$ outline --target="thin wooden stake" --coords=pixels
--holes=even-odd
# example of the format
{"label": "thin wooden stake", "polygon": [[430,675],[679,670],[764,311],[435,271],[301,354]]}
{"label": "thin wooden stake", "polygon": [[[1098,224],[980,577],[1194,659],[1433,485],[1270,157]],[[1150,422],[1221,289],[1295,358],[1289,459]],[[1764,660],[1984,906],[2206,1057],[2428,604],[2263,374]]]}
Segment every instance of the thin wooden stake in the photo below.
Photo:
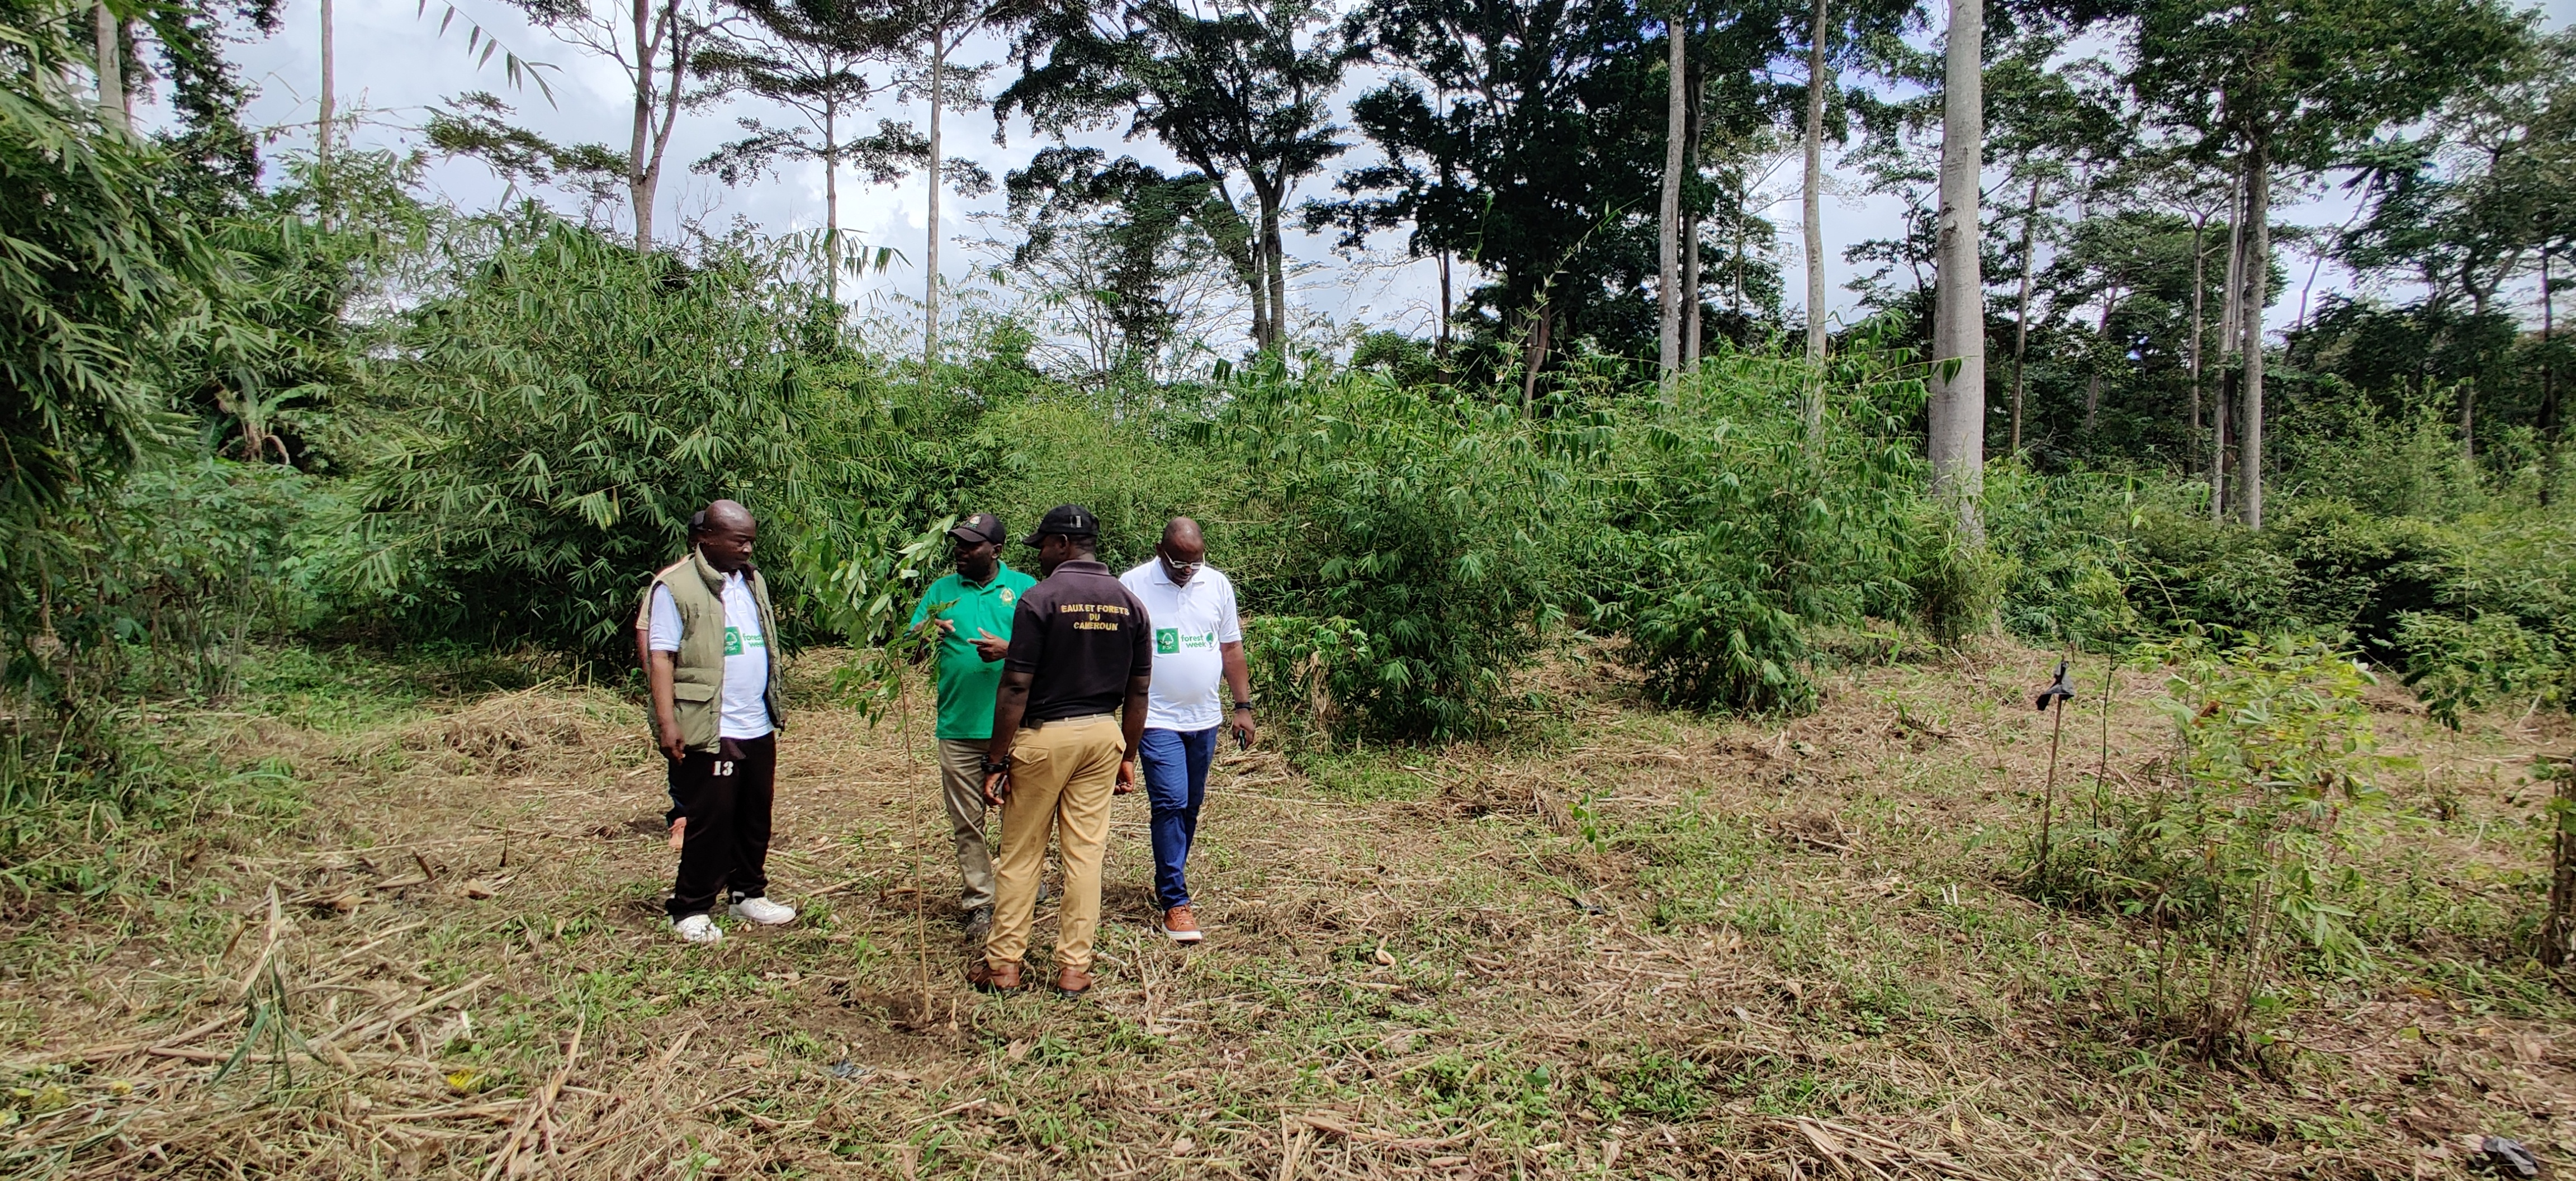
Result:
{"label": "thin wooden stake", "polygon": [[2550,768],[2557,791],[2547,813],[2552,823],[2552,872],[2546,919],[2543,926],[2539,958],[2544,967],[2559,968],[2567,962],[2572,937],[2576,937],[2576,764],[2560,762]]}
{"label": "thin wooden stake", "polygon": [[2037,873],[2039,882],[2044,886],[2049,880],[2054,793],[2054,784],[2057,772],[2060,735],[2062,731],[2064,698],[2060,698],[2052,702],[2053,724],[2049,767],[2044,794],[2042,831],[2040,835]]}
{"label": "thin wooden stake", "polygon": [[2101,827],[2100,810],[2103,793],[2107,784],[2107,765],[2110,716],[2115,685],[2116,657],[2106,654],[2104,695],[2102,700],[2100,761],[2097,766],[2096,784],[2091,807],[2092,825],[2097,829]]}

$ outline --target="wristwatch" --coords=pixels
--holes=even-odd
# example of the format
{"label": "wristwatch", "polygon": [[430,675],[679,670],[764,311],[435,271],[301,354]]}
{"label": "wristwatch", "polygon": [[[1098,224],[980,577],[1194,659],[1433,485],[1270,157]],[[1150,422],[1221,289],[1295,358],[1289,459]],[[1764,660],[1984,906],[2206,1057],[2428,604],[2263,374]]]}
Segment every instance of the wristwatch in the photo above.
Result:
{"label": "wristwatch", "polygon": [[1250,701],[1237,701],[1232,704],[1233,711],[1250,711],[1254,709],[1254,703]]}
{"label": "wristwatch", "polygon": [[988,775],[1006,773],[1011,769],[1012,761],[1010,756],[1006,755],[997,760],[988,756],[984,758],[982,763],[984,774]]}

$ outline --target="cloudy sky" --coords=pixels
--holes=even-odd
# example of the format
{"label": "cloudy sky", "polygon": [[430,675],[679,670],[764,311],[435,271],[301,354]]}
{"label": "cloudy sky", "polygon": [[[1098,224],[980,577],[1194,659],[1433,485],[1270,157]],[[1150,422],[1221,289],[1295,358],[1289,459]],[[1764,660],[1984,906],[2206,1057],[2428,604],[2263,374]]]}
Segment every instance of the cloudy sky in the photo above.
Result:
{"label": "cloudy sky", "polygon": [[[362,145],[413,148],[422,142],[416,129],[441,100],[463,91],[491,90],[516,103],[522,122],[560,140],[624,143],[632,100],[618,68],[527,24],[505,0],[455,0],[457,18],[442,36],[438,27],[448,2],[337,0],[338,101],[362,117],[351,134]],[[779,124],[795,116],[757,101],[737,101],[684,116],[669,149],[656,226],[694,218],[721,225],[740,217],[775,230],[815,228],[823,222],[823,185],[818,165],[793,165],[778,175],[732,190],[687,166],[738,132],[735,120],[748,114]],[[1339,321],[1427,330],[1437,282],[1427,263],[1404,263],[1399,235],[1383,236],[1384,257],[1357,263],[1337,257],[1322,238],[1292,236],[1288,252],[1306,265],[1293,300]],[[290,0],[279,34],[241,40],[231,51],[258,95],[247,112],[252,125],[271,129],[281,147],[312,137],[319,72],[319,0]],[[894,246],[906,259],[862,285],[862,298],[891,309],[921,292],[926,202],[921,180],[877,188],[845,174],[840,193],[842,226],[872,246]],[[1862,196],[1855,180],[1836,170],[1823,220],[1834,312],[1848,312],[1853,296],[1842,287],[1856,269],[1841,260],[1847,244],[1894,233],[1900,208],[1894,198]],[[1023,126],[1008,127],[1002,144],[989,113],[949,113],[945,140],[951,154],[972,157],[999,178],[1043,145]],[[1002,207],[1000,194],[942,203],[942,270],[952,284],[969,281],[977,260],[955,242],[984,236],[970,215]],[[512,53],[551,64],[552,105],[532,89],[509,90],[498,57],[481,65],[466,51],[469,22],[492,32]],[[505,186],[474,160],[445,160],[431,166],[428,182],[462,207],[487,207],[505,195]],[[1768,211],[1782,228],[1792,301],[1797,303],[1795,199]],[[2344,213],[2330,196],[2284,216],[2313,224],[2340,223]],[[1149,140],[1120,145],[1105,134],[1093,142],[1168,167],[1170,156]],[[922,120],[923,111],[888,99],[867,115]],[[2576,13],[2576,0],[2546,0],[2549,23],[2562,28]],[[1002,46],[992,42],[965,50],[966,61],[999,61]],[[1786,195],[1795,179],[1795,162],[1784,162],[1773,186]],[[1328,177],[1308,181],[1305,194],[1322,193]],[[2343,280],[2328,273],[2320,291]],[[2294,285],[2306,275],[2293,259]],[[992,88],[1008,82],[1006,64]]]}

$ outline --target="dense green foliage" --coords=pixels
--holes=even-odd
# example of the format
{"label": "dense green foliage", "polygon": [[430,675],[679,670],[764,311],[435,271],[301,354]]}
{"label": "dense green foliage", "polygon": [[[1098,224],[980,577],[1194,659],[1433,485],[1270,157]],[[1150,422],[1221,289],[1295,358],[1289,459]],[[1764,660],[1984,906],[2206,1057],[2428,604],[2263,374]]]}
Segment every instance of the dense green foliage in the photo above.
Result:
{"label": "dense green foliage", "polygon": [[[312,150],[260,155],[222,48],[227,31],[274,29],[274,3],[61,9],[0,0],[0,874],[17,895],[90,889],[113,851],[90,828],[180,823],[210,796],[287,811],[293,770],[264,752],[182,765],[153,738],[239,708],[262,649],[374,694],[365,666],[472,662],[630,686],[637,600],[711,498],[747,503],[783,616],[779,652],[832,644],[826,703],[875,720],[912,704],[924,634],[901,628],[963,513],[999,512],[1017,537],[1059,502],[1091,507],[1113,568],[1145,561],[1168,517],[1193,516],[1239,590],[1266,733],[1323,781],[1354,746],[1564,735],[1557,667],[1623,663],[1645,709],[1804,714],[1856,650],[1892,662],[1947,648],[1972,668],[1995,633],[2165,671],[2157,760],[2115,788],[2110,706],[2080,823],[2052,758],[2027,851],[1994,868],[2036,901],[2108,913],[2140,956],[2073,954],[2151,1034],[2260,1057],[2309,973],[2358,970],[2420,923],[2362,846],[2395,828],[2373,786],[2374,680],[2410,685],[2439,723],[2576,706],[2576,479],[2565,463],[2556,281],[2576,246],[2576,39],[2496,0],[2149,0],[2117,5],[1997,6],[1987,36],[1988,178],[1951,168],[1948,206],[1995,179],[1984,222],[1939,231],[1984,265],[1987,391],[1959,389],[1979,305],[1945,289],[1932,356],[1933,150],[1965,143],[1936,118],[1974,72],[1933,70],[1927,11],[1899,3],[1371,0],[1334,11],[1309,0],[680,0],[628,14],[602,0],[513,0],[538,25],[625,68],[636,99],[628,150],[535,136],[491,94],[460,95],[424,129],[430,148],[579,193],[588,208],[459,209],[425,180],[429,158],[357,147],[326,113]],[[992,178],[901,123],[847,128],[888,89],[1039,134],[944,322],[935,236],[922,312],[844,298],[860,250],[838,227],[797,235],[652,222],[671,127],[733,91],[794,109],[699,162],[729,184],[819,164],[835,202],[841,167],[979,192]],[[1908,210],[1896,240],[1858,244],[1860,311],[1798,346],[1767,175],[1856,134],[1866,183]],[[1353,253],[1394,239],[1439,270],[1434,318],[1337,326],[1293,289],[1286,223],[1299,216]],[[1759,926],[1699,799],[1682,792],[1649,880],[1690,883],[1655,919]],[[1523,797],[1567,838],[1536,880],[1593,914],[1623,829],[1588,783]],[[1616,1094],[1628,1115],[1688,1114],[1702,1068],[1641,1059]],[[2002,797],[2012,729],[1996,724],[1919,799]],[[2340,227],[2274,224],[2290,196],[2341,184],[2353,207]],[[2464,930],[2512,951],[2515,869]],[[1070,140],[1112,126],[1178,157],[1170,169]],[[950,58],[990,34],[1022,70],[987,101],[988,67]],[[112,64],[170,85],[165,109],[136,120]],[[2564,840],[2553,930],[2576,923],[2576,840]]]}
{"label": "dense green foliage", "polygon": [[1506,695],[1506,674],[1534,649],[1565,594],[1561,553],[1567,469],[1546,435],[1506,408],[1443,396],[1438,387],[1402,387],[1370,372],[1295,378],[1274,365],[1250,376],[1212,432],[1251,475],[1247,507],[1266,517],[1258,531],[1282,559],[1272,579],[1256,585],[1256,598],[1298,616],[1348,619],[1374,642],[1370,658],[1338,669],[1330,688],[1335,699],[1379,732],[1394,736],[1467,735],[1485,727]]}
{"label": "dense green foliage", "polygon": [[689,514],[709,500],[728,495],[768,514],[805,503],[811,434],[794,428],[805,370],[837,345],[829,315],[790,270],[801,260],[784,245],[746,240],[710,243],[694,260],[634,253],[589,232],[541,218],[463,226],[447,243],[436,293],[411,314],[396,340],[408,363],[389,369],[375,405],[385,433],[363,479],[369,550],[362,583],[414,627],[499,640],[527,639],[574,650],[615,651],[629,627],[639,575],[675,557]]}
{"label": "dense green foliage", "polygon": [[2374,755],[2375,734],[2362,693],[2371,676],[2329,645],[2282,639],[2221,642],[2196,634],[2142,649],[2141,655],[2167,670],[2167,694],[2159,699],[2179,734],[2179,786],[2143,797],[2097,800],[2080,815],[2070,801],[2062,815],[2045,818],[2029,853],[2026,888],[2043,896],[2080,899],[2149,921],[2155,934],[2152,994],[2139,1006],[2168,1033],[2196,1040],[2205,1052],[2263,1054],[2288,1002],[2282,985],[2296,963],[2355,967],[2369,955],[2351,920],[2370,892],[2351,855],[2386,834],[2384,800],[2375,778],[2389,761]]}
{"label": "dense green foliage", "polygon": [[1903,380],[1885,353],[1853,352],[1841,357],[1831,378],[1832,398],[1812,434],[1799,412],[1810,376],[1805,366],[1728,354],[1682,390],[1671,411],[1626,401],[1613,455],[1593,477],[1601,499],[1596,548],[1586,555],[1595,622],[1625,634],[1655,696],[1672,704],[1802,713],[1816,697],[1805,667],[1816,628],[1908,614],[1919,604],[1907,579],[1908,566],[1938,561],[1938,540],[1919,531],[1914,509],[1922,466],[1903,428],[1922,404],[1920,381]]}
{"label": "dense green foliage", "polygon": [[[1982,537],[1923,503],[1921,301],[1890,278],[1922,261],[1920,236],[1871,246],[1881,315],[1840,330],[1822,367],[1787,357],[1771,243],[1746,178],[1799,91],[1764,79],[1813,35],[1806,7],[1660,13],[1609,3],[1521,15],[1380,3],[1335,26],[1297,3],[1198,12],[1150,2],[1038,20],[997,8],[1027,70],[996,107],[1053,136],[1115,120],[1174,149],[1192,172],[1057,143],[1013,176],[1015,246],[1031,303],[969,302],[958,347],[925,371],[845,308],[816,240],[687,228],[650,250],[533,205],[477,214],[423,199],[417,161],[357,150],[283,157],[268,182],[236,166],[224,71],[172,25],[164,44],[196,55],[182,134],[161,143],[126,134],[53,83],[80,48],[22,11],[0,100],[0,281],[13,295],[0,343],[18,393],[5,415],[10,686],[71,716],[131,692],[221,692],[228,652],[294,631],[618,657],[647,573],[677,556],[687,513],[719,494],[753,506],[795,641],[875,645],[936,564],[943,521],[987,509],[1023,528],[1055,502],[1094,507],[1112,563],[1142,561],[1164,517],[1195,515],[1262,624],[1264,684],[1306,701],[1323,731],[1410,740],[1491,733],[1530,700],[1515,676],[1564,636],[1606,637],[1671,706],[1793,712],[1813,704],[1820,636],[1839,629],[1919,628],[1941,644],[2001,626],[2044,642],[2121,647],[2214,626],[2315,636],[2384,664],[2454,720],[2463,709],[2576,701],[2576,646],[2551,339],[2532,339],[2503,303],[2566,234],[2545,196],[2568,173],[2567,45],[2492,5],[2463,0],[2404,15],[2440,45],[2345,69],[2271,27],[2192,20],[2187,6],[2014,17],[1994,66],[1997,166],[2028,187],[1995,232],[2036,294],[1996,323],[1994,381],[2028,397],[1994,425],[2028,439],[1990,478]],[[2221,384],[2205,361],[2232,207],[2201,200],[2256,140],[2284,170],[2355,175],[2367,215],[2314,248],[2346,265],[2423,278],[2416,306],[2303,300],[2279,351],[2270,528],[2213,520],[2202,475]],[[1307,214],[1354,236],[1405,228],[1411,251],[1475,264],[1463,346],[1378,331],[1343,357],[1291,343],[1280,221],[1344,147],[1328,92],[1361,59],[1386,72],[1349,115],[1380,153]],[[1665,388],[1638,384],[1670,68],[1658,40],[1686,39],[1684,215],[1694,220],[1702,309],[1730,291],[1704,361]],[[1831,17],[1829,127],[1864,133],[1877,182],[1919,196],[1924,104],[1873,98],[1868,81],[1919,72],[1902,7],[1870,4]],[[768,9],[779,53],[812,49],[836,62],[828,124],[869,101],[867,55],[911,36],[850,15]],[[1182,332],[1188,282],[1252,296],[1256,346],[1239,363]],[[1079,305],[1097,322],[1087,364],[1066,365],[1035,309]],[[2260,120],[2184,135],[2208,94],[2266,103]],[[2123,32],[2125,58],[2063,61],[2086,28]],[[844,163],[867,142],[840,137],[768,158]],[[2420,114],[2426,137],[2394,146],[2371,138]],[[719,54],[700,64],[712,85],[748,76]]]}

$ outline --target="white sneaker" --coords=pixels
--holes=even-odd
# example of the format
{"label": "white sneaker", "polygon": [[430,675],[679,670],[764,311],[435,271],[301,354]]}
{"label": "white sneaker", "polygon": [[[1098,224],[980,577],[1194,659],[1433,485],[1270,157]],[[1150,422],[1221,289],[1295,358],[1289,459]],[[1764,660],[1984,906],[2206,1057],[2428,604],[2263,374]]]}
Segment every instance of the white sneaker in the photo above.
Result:
{"label": "white sneaker", "polygon": [[794,908],[774,902],[762,896],[743,899],[733,904],[730,909],[733,915],[759,925],[772,926],[785,924],[793,921],[798,913]]}
{"label": "white sneaker", "polygon": [[671,930],[683,941],[695,944],[715,944],[722,940],[722,931],[713,922],[709,915],[703,913],[687,916],[674,922]]}

